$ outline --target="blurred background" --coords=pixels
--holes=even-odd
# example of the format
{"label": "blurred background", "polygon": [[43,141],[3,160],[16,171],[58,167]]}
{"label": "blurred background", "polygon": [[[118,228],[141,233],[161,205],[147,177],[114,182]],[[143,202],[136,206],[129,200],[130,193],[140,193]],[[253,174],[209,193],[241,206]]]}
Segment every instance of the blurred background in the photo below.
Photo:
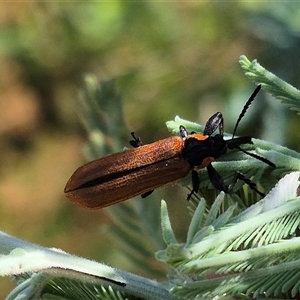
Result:
{"label": "blurred background", "polygon": [[[225,118],[225,131],[231,132],[238,115],[255,86],[245,77],[238,63],[239,56],[244,54],[251,60],[256,58],[266,68],[299,89],[300,9],[300,3],[248,2],[176,2],[162,3],[147,1],[132,2],[114,1],[113,2],[81,3],[36,2],[0,3],[0,229],[15,236],[44,246],[60,248],[70,253],[90,258],[130,271],[136,271],[117,253],[121,250],[110,241],[103,228],[110,222],[106,209],[99,211],[88,211],[74,206],[65,197],[63,191],[66,182],[74,170],[85,162],[82,153],[82,146],[86,140],[85,133],[76,112],[76,101],[85,74],[94,74],[100,81],[114,78],[120,95],[124,98],[124,117],[129,131],[136,131],[146,144],[169,135],[164,123],[177,115],[186,119],[204,124],[215,111],[222,111]],[[299,151],[300,130],[298,117],[262,92],[242,123],[238,135],[244,133],[282,144]],[[13,287],[8,278],[0,280],[0,299]],[[174,209],[174,218],[185,224],[182,209]],[[186,204],[175,203],[175,207],[180,206],[185,210]]]}

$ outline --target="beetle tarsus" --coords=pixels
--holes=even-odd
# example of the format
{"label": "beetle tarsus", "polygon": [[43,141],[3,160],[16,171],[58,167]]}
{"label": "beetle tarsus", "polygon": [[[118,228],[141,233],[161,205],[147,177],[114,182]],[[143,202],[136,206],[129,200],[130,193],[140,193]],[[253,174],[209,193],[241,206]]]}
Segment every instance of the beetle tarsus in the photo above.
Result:
{"label": "beetle tarsus", "polygon": [[129,141],[129,142],[131,146],[136,148],[138,147],[143,146],[143,144],[139,136],[138,138],[135,134],[135,132],[131,132],[131,135],[133,138],[134,139]]}
{"label": "beetle tarsus", "polygon": [[141,195],[142,198],[146,198],[148,196],[153,193],[154,190],[151,190],[147,192],[142,194]]}

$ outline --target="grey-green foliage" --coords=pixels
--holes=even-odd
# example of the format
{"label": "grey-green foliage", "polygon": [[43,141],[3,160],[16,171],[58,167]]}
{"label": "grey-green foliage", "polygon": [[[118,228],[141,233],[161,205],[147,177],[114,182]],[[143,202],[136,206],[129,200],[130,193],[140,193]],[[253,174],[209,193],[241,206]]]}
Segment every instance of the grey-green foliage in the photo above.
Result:
{"label": "grey-green foliage", "polygon": [[300,292],[300,262],[299,258],[300,240],[296,235],[296,231],[300,224],[300,198],[296,196],[296,190],[299,184],[299,172],[294,172],[282,179],[279,183],[264,199],[237,215],[233,215],[236,206],[232,205],[222,213],[215,215],[216,208],[221,213],[225,195],[221,193],[207,214],[206,209],[209,207],[204,200],[200,200],[193,216],[188,230],[186,243],[182,244],[177,242],[171,226],[165,202],[162,202],[162,227],[167,249],[157,252],[157,258],[163,261],[175,269],[176,275],[169,278],[174,286],[171,290],[172,294],[185,299],[197,299],[229,296],[241,298],[244,294],[255,298],[259,296],[294,297]]}
{"label": "grey-green foliage", "polygon": [[[72,276],[71,270],[65,271],[64,278],[58,270],[55,277],[55,269],[52,269],[47,276],[47,271],[39,274],[27,274],[27,276],[18,276],[19,287],[23,287],[23,294],[26,295],[27,299],[31,299],[29,292],[30,288],[32,291],[32,298],[39,294],[39,287],[43,287],[45,280],[49,283],[44,288],[42,294],[41,299],[46,300],[66,300],[70,299],[77,300],[83,299],[96,300],[102,299],[103,300],[124,300],[128,299],[125,293],[113,288],[111,285],[102,285],[91,277],[87,280],[88,276],[82,274],[82,278],[78,277],[77,279]],[[16,299],[21,291],[17,289],[12,293],[11,293],[7,299]],[[132,299],[140,299],[137,297],[132,297]]]}
{"label": "grey-green foliage", "polygon": [[280,100],[285,104],[292,110],[299,112],[300,110],[300,91],[291,85],[281,79],[263,67],[254,59],[251,63],[245,55],[240,56],[240,62],[241,66],[245,73],[245,75],[257,84],[261,84],[263,89],[273,95],[276,99]]}

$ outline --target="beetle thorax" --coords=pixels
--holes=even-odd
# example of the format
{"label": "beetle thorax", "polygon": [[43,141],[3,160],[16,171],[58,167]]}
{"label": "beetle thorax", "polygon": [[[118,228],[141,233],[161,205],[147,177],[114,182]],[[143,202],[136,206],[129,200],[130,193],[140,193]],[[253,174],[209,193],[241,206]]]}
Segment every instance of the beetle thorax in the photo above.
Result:
{"label": "beetle thorax", "polygon": [[192,166],[201,166],[207,158],[212,158],[211,161],[217,158],[226,153],[227,149],[226,141],[224,139],[222,135],[218,134],[219,135],[211,136],[207,137],[206,139],[200,140],[191,136],[186,139],[184,143],[183,156]]}

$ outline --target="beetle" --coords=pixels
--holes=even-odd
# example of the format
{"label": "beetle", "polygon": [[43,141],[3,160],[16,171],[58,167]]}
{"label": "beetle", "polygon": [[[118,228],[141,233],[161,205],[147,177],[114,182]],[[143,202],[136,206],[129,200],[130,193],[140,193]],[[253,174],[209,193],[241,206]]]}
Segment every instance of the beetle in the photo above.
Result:
{"label": "beetle", "polygon": [[[179,127],[180,136],[174,136],[149,144],[143,145],[140,139],[132,132],[133,139],[129,142],[134,148],[106,156],[92,161],[78,168],[69,179],[64,190],[67,197],[76,204],[83,207],[93,209],[101,208],[124,201],[138,195],[146,198],[154,189],[185,177],[191,172],[192,176],[192,189],[186,199],[190,199],[193,194],[199,191],[200,181],[197,171],[201,169],[206,168],[211,182],[216,189],[227,193],[231,191],[237,180],[243,180],[252,189],[262,196],[264,195],[257,189],[256,184],[252,182],[241,173],[236,172],[231,184],[226,185],[220,174],[215,169],[212,164],[215,160],[226,153],[228,149],[241,151],[275,168],[273,163],[266,159],[250,152],[243,150],[240,146],[246,144],[253,144],[251,136],[235,137],[236,130],[242,118],[261,87],[258,86],[247,101],[236,123],[233,134],[231,139],[224,139],[223,120],[223,115],[219,111],[208,119],[203,134],[193,132],[189,134],[183,125]],[[218,129],[219,133],[214,134]]]}

